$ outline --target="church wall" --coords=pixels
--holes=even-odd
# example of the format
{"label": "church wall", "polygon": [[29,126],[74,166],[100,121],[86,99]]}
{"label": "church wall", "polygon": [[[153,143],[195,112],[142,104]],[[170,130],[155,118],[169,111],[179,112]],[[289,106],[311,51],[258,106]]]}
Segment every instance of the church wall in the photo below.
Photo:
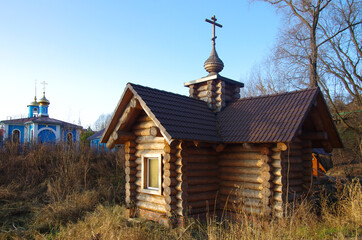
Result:
{"label": "church wall", "polygon": [[55,132],[56,130],[56,125],[49,125],[39,124],[38,127],[39,132],[42,128],[50,128],[54,130]]}
{"label": "church wall", "polygon": [[[139,215],[152,218],[164,218],[169,211],[162,191],[160,191],[146,189],[144,182],[144,173],[142,168],[144,157],[159,156],[164,163],[164,148],[165,146],[164,139],[160,134],[159,130],[151,119],[145,113],[141,113],[131,130],[136,137],[134,140],[128,141],[125,144],[125,153],[126,191],[126,203],[128,207],[137,206],[139,210]],[[166,178],[162,174],[160,189],[162,190],[162,184]],[[156,212],[156,215],[152,215],[151,212]]]}
{"label": "church wall", "polygon": [[20,125],[8,125],[8,137],[11,141],[13,131],[15,130],[19,130],[20,132],[20,143],[24,143],[25,133],[25,127]]}
{"label": "church wall", "polygon": [[238,213],[240,211],[248,213],[259,214],[264,214],[266,215],[271,213],[270,205],[271,191],[272,184],[270,183],[271,177],[271,169],[269,164],[270,160],[269,154],[270,150],[269,148],[261,145],[235,144],[230,144],[219,154],[219,162],[218,164],[220,173],[219,177],[220,181],[220,190],[219,194],[220,204],[220,209],[227,210]]}
{"label": "church wall", "polygon": [[218,203],[219,179],[218,156],[213,144],[198,142],[186,142],[182,144],[182,164],[185,165],[184,169],[182,173],[186,175],[187,189],[185,189],[187,199],[185,199],[187,208],[187,214],[202,214],[213,211],[218,209]]}

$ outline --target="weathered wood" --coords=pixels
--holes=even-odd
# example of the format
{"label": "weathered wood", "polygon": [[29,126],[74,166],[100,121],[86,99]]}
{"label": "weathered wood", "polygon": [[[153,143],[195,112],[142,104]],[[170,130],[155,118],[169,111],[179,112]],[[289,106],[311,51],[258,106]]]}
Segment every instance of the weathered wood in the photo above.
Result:
{"label": "weathered wood", "polygon": [[171,187],[166,187],[163,189],[164,195],[173,196],[177,194],[179,192],[175,189],[177,188]]}
{"label": "weathered wood", "polygon": [[215,164],[199,163],[190,163],[189,161],[189,164],[187,166],[189,170],[205,170],[214,171],[218,169],[218,166]]}
{"label": "weathered wood", "polygon": [[128,154],[133,154],[137,151],[136,150],[135,148],[127,148],[126,146],[125,151],[125,153]]}
{"label": "weathered wood", "polygon": [[207,184],[217,183],[219,181],[218,178],[212,178],[196,177],[189,177],[188,180],[189,187],[190,185],[194,185]]}
{"label": "weathered wood", "polygon": [[125,156],[125,160],[128,161],[132,161],[133,162],[136,158],[136,156],[132,154],[126,153]]}
{"label": "weathered wood", "polygon": [[135,175],[137,171],[136,169],[128,167],[125,168],[125,173],[131,175]]}
{"label": "weathered wood", "polygon": [[164,143],[165,139],[163,137],[147,136],[138,136],[134,141],[137,143]]}
{"label": "weathered wood", "polygon": [[136,147],[137,150],[163,150],[164,147],[164,143],[139,143]]}
{"label": "weathered wood", "polygon": [[142,193],[138,194],[137,193],[136,199],[142,201],[157,204],[161,205],[165,205],[166,203],[165,198],[164,196],[154,195]]}
{"label": "weathered wood", "polygon": [[217,205],[218,204],[214,202],[216,201],[210,200],[202,200],[200,201],[196,201],[190,202],[188,206],[191,207],[191,214],[207,212],[208,211],[213,212],[215,209]]}
{"label": "weathered wood", "polygon": [[219,188],[218,184],[210,184],[208,185],[197,185],[189,186],[187,191],[189,192],[187,193],[205,192],[212,191],[217,191]]}
{"label": "weathered wood", "polygon": [[137,186],[133,183],[131,183],[127,182],[125,186],[125,189],[131,191],[132,191],[136,190]]}
{"label": "weathered wood", "polygon": [[218,172],[217,171],[201,170],[194,170],[188,169],[187,174],[190,177],[216,177],[218,176]]}
{"label": "weathered wood", "polygon": [[249,183],[237,181],[221,181],[220,186],[221,186],[220,188],[224,187],[229,187],[240,188],[247,189],[262,190],[263,187],[262,186],[260,183]]}
{"label": "weathered wood", "polygon": [[143,209],[157,212],[162,213],[166,213],[167,211],[165,205],[156,204],[148,202],[140,201],[136,201],[136,205],[141,209]]}
{"label": "weathered wood", "polygon": [[134,147],[134,153],[136,157],[140,158],[143,156],[141,155],[151,154],[149,155],[154,154],[158,154],[162,153],[162,150],[136,150]]}
{"label": "weathered wood", "polygon": [[261,155],[259,151],[251,152],[252,151],[246,152],[241,152],[231,153],[227,151],[223,151],[225,152],[220,155],[221,160],[222,159],[239,160],[260,160],[262,155]]}
{"label": "weathered wood", "polygon": [[126,182],[135,182],[137,178],[136,176],[132,175],[126,175],[125,178]]}
{"label": "weathered wood", "polygon": [[171,178],[169,177],[174,178],[178,175],[175,171],[166,170],[163,171],[163,176],[166,178]]}
{"label": "weathered wood", "polygon": [[115,143],[120,143],[130,140],[134,140],[136,137],[133,133],[129,132],[118,131],[114,131],[111,136],[113,141],[117,142]]}
{"label": "weathered wood", "polygon": [[218,160],[216,156],[202,155],[187,155],[187,161],[190,163],[209,163],[211,164],[217,161]]}
{"label": "weathered wood", "polygon": [[230,173],[253,174],[258,175],[262,173],[263,172],[261,167],[259,168],[254,168],[236,167],[221,167],[220,170],[220,172],[225,173]]}
{"label": "weathered wood", "polygon": [[263,163],[263,161],[259,159],[257,160],[220,160],[219,163],[220,166],[240,167],[261,167]]}
{"label": "weathered wood", "polygon": [[172,196],[166,196],[164,197],[166,204],[171,205],[175,205],[178,201],[178,199],[176,197]]}
{"label": "weathered wood", "polygon": [[277,143],[276,146],[272,147],[272,151],[277,152],[282,151],[286,151],[288,147],[287,146],[285,143]]}
{"label": "weathered wood", "polygon": [[262,191],[247,189],[238,189],[227,187],[224,187],[220,188],[220,194],[223,195],[229,195],[241,197],[252,198],[261,199],[263,196],[261,192]]}
{"label": "weathered wood", "polygon": [[135,129],[139,130],[140,129],[148,129],[152,127],[155,127],[156,126],[154,122],[152,121],[145,121],[143,122],[139,122],[135,124],[132,128]]}
{"label": "weathered wood", "polygon": [[262,176],[258,175],[246,174],[227,174],[223,173],[220,175],[220,179],[224,180],[233,181],[242,181],[252,183],[262,183],[263,181],[263,180]]}
{"label": "weathered wood", "polygon": [[194,193],[189,195],[188,194],[188,199],[187,199],[189,204],[194,201],[207,200],[215,200],[217,195],[218,194],[214,191],[211,191],[209,192]]}

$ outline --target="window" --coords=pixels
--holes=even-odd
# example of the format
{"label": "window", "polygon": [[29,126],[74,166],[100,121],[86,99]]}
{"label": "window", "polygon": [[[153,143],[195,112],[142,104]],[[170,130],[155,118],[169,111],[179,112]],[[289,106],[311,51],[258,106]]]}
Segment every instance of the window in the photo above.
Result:
{"label": "window", "polygon": [[67,144],[70,145],[73,143],[73,137],[72,133],[68,133],[67,136]]}
{"label": "window", "polygon": [[15,143],[20,143],[20,131],[16,129],[16,131],[15,129],[12,133],[12,142]]}
{"label": "window", "polygon": [[162,175],[161,158],[161,154],[157,154],[159,155],[146,155],[142,157],[142,173],[143,178],[142,181],[143,185],[142,188],[143,192],[149,193],[152,194],[157,194],[161,195],[161,191],[162,187],[161,183]]}

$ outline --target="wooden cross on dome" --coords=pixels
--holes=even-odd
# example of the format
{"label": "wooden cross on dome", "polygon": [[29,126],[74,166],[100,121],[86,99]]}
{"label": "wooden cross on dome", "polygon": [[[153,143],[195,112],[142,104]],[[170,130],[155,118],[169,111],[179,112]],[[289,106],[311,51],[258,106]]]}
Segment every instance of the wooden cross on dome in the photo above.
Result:
{"label": "wooden cross on dome", "polygon": [[215,15],[211,17],[211,20],[207,19],[205,19],[205,21],[212,24],[213,26],[213,36],[211,40],[213,41],[213,45],[215,45],[215,40],[217,37],[215,35],[215,26],[217,26],[221,28],[222,28],[222,25],[215,22],[218,20],[216,19]]}

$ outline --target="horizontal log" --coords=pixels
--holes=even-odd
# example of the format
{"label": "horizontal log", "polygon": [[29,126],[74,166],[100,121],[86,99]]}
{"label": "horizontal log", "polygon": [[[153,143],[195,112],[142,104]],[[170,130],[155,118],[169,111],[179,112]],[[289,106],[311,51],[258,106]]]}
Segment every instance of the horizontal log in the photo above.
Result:
{"label": "horizontal log", "polygon": [[262,168],[254,168],[236,167],[221,167],[220,170],[220,172],[224,174],[229,173],[253,174],[258,175],[262,173]]}
{"label": "horizontal log", "polygon": [[188,187],[188,192],[189,194],[192,193],[202,192],[215,191],[219,190],[219,185],[217,184],[210,184],[208,185],[193,185]]}
{"label": "horizontal log", "polygon": [[127,182],[125,185],[125,189],[131,191],[132,191],[136,190],[137,186],[133,183]]}
{"label": "horizontal log", "polygon": [[180,191],[176,193],[175,196],[176,199],[185,201],[188,200],[188,195],[187,193],[183,191]]}
{"label": "horizontal log", "polygon": [[163,187],[163,192],[165,196],[174,196],[179,192],[175,189],[177,188],[171,187],[165,187],[164,189]]}
{"label": "horizontal log", "polygon": [[164,143],[139,143],[136,147],[137,150],[163,150],[164,148]]}
{"label": "horizontal log", "polygon": [[286,151],[288,147],[287,146],[285,143],[277,143],[273,148],[272,146],[272,151],[276,152],[281,151]]}
{"label": "horizontal log", "polygon": [[153,211],[161,213],[166,213],[167,211],[165,205],[161,205],[148,202],[141,201],[137,200],[139,201],[136,201],[136,206],[142,209]]}
{"label": "horizontal log", "polygon": [[260,183],[249,183],[238,181],[222,181],[220,184],[221,187],[219,188],[226,187],[242,188],[245,189],[262,190],[263,187],[262,186]]}
{"label": "horizontal log", "polygon": [[200,201],[196,201],[190,202],[189,201],[188,206],[191,207],[191,214],[206,212],[210,211],[211,212],[215,210],[218,203],[212,200],[202,200]]}
{"label": "horizontal log", "polygon": [[197,170],[187,169],[187,176],[192,177],[216,177],[220,174],[216,171],[202,170]]}
{"label": "horizontal log", "polygon": [[282,165],[281,160],[274,160],[270,163],[272,167],[277,168],[281,168],[282,167],[281,163]]}
{"label": "horizontal log", "polygon": [[262,183],[263,181],[262,177],[260,175],[242,174],[221,174],[220,177],[220,179],[230,181],[242,181],[252,183]]}
{"label": "horizontal log", "polygon": [[253,198],[260,199],[263,197],[260,191],[248,189],[238,189],[227,187],[224,187],[220,188],[220,194],[223,195],[230,195],[238,197],[249,198]]}
{"label": "horizontal log", "polygon": [[136,158],[137,157],[133,154],[127,153],[125,155],[125,160],[128,161],[134,161]]}
{"label": "horizontal log", "polygon": [[189,163],[215,163],[219,160],[218,159],[216,155],[210,155],[212,156],[206,155],[200,155],[198,154],[196,155],[189,154],[186,156],[185,157]]}
{"label": "horizontal log", "polygon": [[111,136],[113,140],[117,143],[122,143],[126,141],[133,140],[137,137],[132,133],[130,132],[117,131],[113,131],[112,136]]}
{"label": "horizontal log", "polygon": [[263,161],[261,160],[225,160],[223,159],[219,161],[219,165],[222,166],[240,167],[261,167],[263,163]]}
{"label": "horizontal log", "polygon": [[176,178],[165,178],[167,179],[163,179],[163,186],[166,187],[172,187],[177,185],[178,183],[178,182]]}
{"label": "horizontal log", "polygon": [[218,183],[219,179],[218,178],[214,178],[198,177],[189,177],[188,180],[188,184],[190,185],[194,185],[207,184]]}
{"label": "horizontal log", "polygon": [[135,168],[126,167],[125,169],[125,173],[128,175],[135,175],[137,171]]}
{"label": "horizontal log", "polygon": [[197,88],[197,92],[198,90],[199,92],[207,90],[216,91],[216,86],[212,85],[202,85],[204,86],[200,86]]}
{"label": "horizontal log", "polygon": [[174,187],[177,191],[182,192],[186,192],[188,188],[189,184],[189,182],[178,182],[176,186]]}
{"label": "horizontal log", "polygon": [[277,211],[282,212],[283,210],[283,203],[281,202],[274,201],[272,204],[272,208]]}
{"label": "horizontal log", "polygon": [[301,163],[304,161],[299,157],[294,157],[288,156],[290,157],[286,156],[285,157],[283,160],[283,162],[288,163],[286,162],[295,163]]}
{"label": "horizontal log", "polygon": [[125,161],[125,167],[129,167],[134,168],[138,166],[138,164],[134,161]]}
{"label": "horizontal log", "polygon": [[135,182],[137,178],[136,176],[132,175],[126,175],[125,178],[126,182]]}
{"label": "horizontal log", "polygon": [[128,154],[134,154],[136,151],[136,149],[132,147],[126,147],[125,149],[125,153]]}
{"label": "horizontal log", "polygon": [[174,196],[166,196],[165,195],[164,200],[166,203],[166,204],[171,205],[175,205],[178,201],[178,199]]}
{"label": "horizontal log", "polygon": [[138,136],[135,140],[136,143],[164,143],[164,139],[165,140],[163,137],[147,136]]}
{"label": "horizontal log", "polygon": [[215,191],[212,191],[208,192],[194,193],[189,195],[187,200],[189,204],[194,201],[207,200],[215,201],[217,194]]}
{"label": "horizontal log", "polygon": [[132,128],[137,130],[140,129],[148,129],[152,127],[156,126],[154,122],[152,120],[150,121],[138,122],[138,123],[132,126]]}
{"label": "horizontal log", "polygon": [[206,156],[210,155],[210,156],[219,154],[212,148],[212,146],[209,147],[211,148],[204,148],[206,147],[200,148],[189,148],[183,150],[190,156]]}
{"label": "horizontal log", "polygon": [[256,154],[260,154],[261,150],[263,147],[259,145],[257,146],[250,144],[228,144],[226,148],[224,149],[224,153],[237,153],[235,154],[241,153],[245,153],[250,152]]}
{"label": "horizontal log", "polygon": [[226,150],[220,155],[221,160],[222,159],[229,160],[260,160],[262,155],[261,155],[259,151],[253,152],[247,151],[249,152],[237,152],[231,153]]}
{"label": "horizontal log", "polygon": [[133,149],[135,150],[134,155],[139,158],[141,158],[143,155],[147,155],[160,154],[164,152],[161,150],[139,150]]}
{"label": "horizontal log", "polygon": [[165,205],[166,204],[165,197],[163,196],[147,194],[143,193],[139,193],[138,195],[137,193],[136,199],[145,202],[147,202],[161,205]]}
{"label": "horizontal log", "polygon": [[190,163],[190,161],[187,165],[188,170],[204,170],[213,171],[217,171],[218,167],[216,164],[200,163]]}
{"label": "horizontal log", "polygon": [[169,177],[174,178],[178,175],[175,171],[165,170],[164,169],[163,174],[164,178],[171,178]]}

